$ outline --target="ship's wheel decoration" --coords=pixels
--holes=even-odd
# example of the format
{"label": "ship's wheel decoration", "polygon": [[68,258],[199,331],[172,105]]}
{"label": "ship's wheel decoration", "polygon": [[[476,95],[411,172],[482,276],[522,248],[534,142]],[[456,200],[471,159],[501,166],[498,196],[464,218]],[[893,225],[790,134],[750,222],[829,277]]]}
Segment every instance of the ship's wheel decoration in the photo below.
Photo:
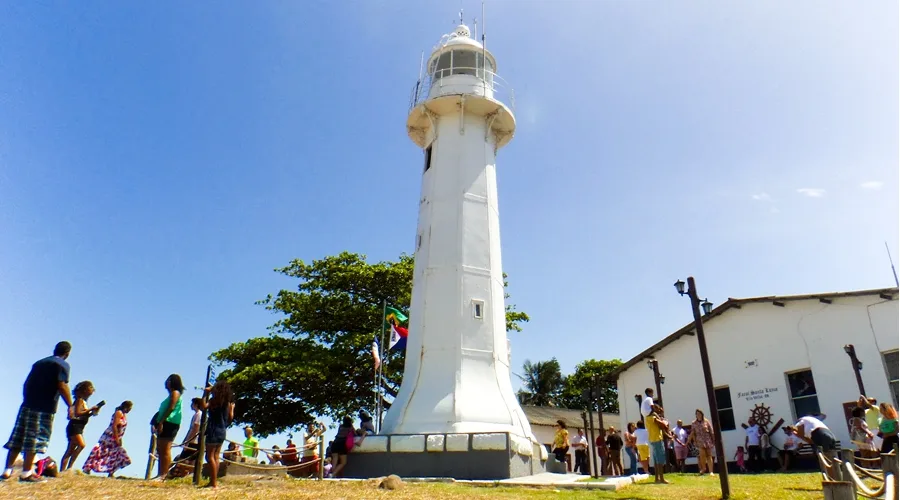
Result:
{"label": "ship's wheel decoration", "polygon": [[751,411],[751,418],[754,418],[759,426],[762,427],[768,428],[772,421],[772,415],[770,407],[765,406],[765,404],[757,404]]}

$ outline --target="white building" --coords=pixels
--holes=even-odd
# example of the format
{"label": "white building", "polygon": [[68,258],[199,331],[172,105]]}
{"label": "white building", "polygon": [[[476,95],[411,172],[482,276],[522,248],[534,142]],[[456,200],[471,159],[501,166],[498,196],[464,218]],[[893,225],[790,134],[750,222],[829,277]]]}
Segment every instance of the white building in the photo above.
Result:
{"label": "white building", "polygon": [[[567,425],[571,440],[577,433],[577,429],[582,429],[590,442],[591,432],[590,422],[585,426],[581,410],[577,410],[549,407],[523,406],[522,408],[531,426],[531,429],[539,442],[550,452],[556,431],[557,420],[563,420]],[[598,414],[593,413],[593,434],[595,438],[601,434],[601,428],[613,426],[619,431],[619,415],[614,413],[602,413],[602,426]],[[569,449],[569,463],[573,469],[575,462],[574,449]],[[593,472],[593,463],[596,455],[589,450],[589,470]]]}
{"label": "white building", "polygon": [[[745,444],[742,426],[754,412],[771,414],[769,429],[781,419],[788,426],[801,416],[814,413],[824,413],[829,426],[844,446],[850,443],[844,404],[858,400],[859,391],[850,359],[843,347],[852,343],[863,366],[861,375],[868,396],[898,404],[898,288],[861,291],[794,296],[729,299],[704,316],[704,328],[727,458],[732,462],[737,446]],[[677,419],[682,419],[686,425],[694,420],[694,409],[701,408],[709,417],[709,409],[694,326],[691,322],[625,363],[613,376],[617,376],[621,426],[641,419],[635,395],[643,395],[646,388],[655,386],[652,371],[646,361],[655,358],[665,379],[662,387],[663,405],[673,428]],[[785,434],[775,431],[771,443],[780,448]]]}

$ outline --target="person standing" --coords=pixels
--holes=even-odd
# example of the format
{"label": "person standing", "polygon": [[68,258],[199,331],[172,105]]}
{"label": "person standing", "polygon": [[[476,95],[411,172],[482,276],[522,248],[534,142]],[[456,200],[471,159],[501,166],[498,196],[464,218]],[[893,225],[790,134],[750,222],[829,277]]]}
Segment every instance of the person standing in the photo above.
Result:
{"label": "person standing", "polygon": [[131,464],[131,460],[123,445],[123,438],[127,425],[126,415],[132,410],[132,401],[124,401],[115,411],[109,426],[102,435],[98,443],[93,449],[82,468],[83,472],[87,474],[91,472],[107,473],[110,478],[114,477],[115,472]]}
{"label": "person standing", "polygon": [[348,436],[352,437],[355,433],[352,417],[345,416],[342,421],[341,425],[338,429],[337,434],[331,446],[331,455],[333,468],[330,473],[332,477],[337,478],[341,477],[341,473],[347,462],[347,455],[350,450],[348,446]]}
{"label": "person standing", "polygon": [[677,470],[680,474],[684,472],[684,467],[688,454],[688,449],[687,445],[688,435],[687,431],[683,427],[683,421],[679,419],[676,422],[676,427],[673,432],[673,439]]}
{"label": "person standing", "polygon": [[637,474],[638,455],[637,444],[635,433],[636,427],[633,422],[629,422],[627,426],[626,431],[624,434],[624,448],[629,460],[629,468],[628,475],[631,476]]}
{"label": "person standing", "polygon": [[745,444],[744,448],[747,452],[749,456],[749,467],[752,472],[757,473],[761,472],[761,463],[760,430],[755,418],[751,417],[748,422],[748,426],[745,430]]}
{"label": "person standing", "polygon": [[881,419],[879,423],[879,432],[882,438],[881,454],[891,453],[894,447],[898,442],[898,412],[891,403],[883,402],[880,406]]}
{"label": "person standing", "polygon": [[201,427],[202,413],[202,398],[193,398],[191,401],[191,409],[193,412],[189,429],[182,443],[182,451],[174,461],[179,462],[195,457],[199,449],[199,440]]}
{"label": "person standing", "polygon": [[636,425],[636,429],[634,433],[636,440],[636,445],[638,457],[644,474],[649,474],[650,469],[649,466],[650,453],[649,448],[649,435],[644,420],[639,420]]}
{"label": "person standing", "polygon": [[[198,408],[208,410],[207,424],[205,434],[206,460],[210,467],[209,476],[211,481],[204,487],[216,488],[220,463],[220,450],[226,438],[226,431],[233,420],[235,407],[233,392],[228,382],[219,379],[215,385],[204,389],[205,394],[211,394],[211,397],[206,404],[201,398]],[[234,461],[235,457],[229,459]]]}
{"label": "person standing", "polygon": [[689,435],[687,444],[689,445],[693,442],[699,451],[698,468],[701,475],[705,473],[714,474],[713,469],[713,458],[714,436],[712,426],[709,420],[705,418],[704,412],[700,409],[695,409],[695,420],[691,425],[691,430]]}
{"label": "person standing", "polygon": [[68,417],[73,419],[73,403],[68,385],[70,368],[67,362],[72,347],[69,342],[63,341],[55,345],[53,355],[35,362],[23,386],[23,401],[19,409],[14,428],[8,441],[4,446],[8,451],[5,470],[0,476],[0,480],[9,479],[13,472],[13,465],[18,455],[24,452],[23,468],[19,480],[23,482],[44,482],[41,477],[34,475],[33,470],[35,455],[46,451],[52,431],[53,420],[57,410],[59,397],[62,396],[68,408]]}
{"label": "person standing", "polygon": [[588,442],[582,429],[577,429],[576,434],[571,441],[571,447],[574,449],[575,459],[574,471],[576,474],[589,475],[588,466],[588,457],[587,452],[588,446]]}
{"label": "person standing", "polygon": [[606,438],[606,443],[609,454],[609,460],[611,471],[610,473],[614,476],[620,476],[624,475],[621,457],[621,450],[623,446],[623,440],[617,433],[614,427],[610,426],[608,430],[608,434]]}
{"label": "person standing", "polygon": [[162,401],[154,421],[157,438],[158,472],[156,479],[163,480],[167,477],[172,462],[171,451],[172,444],[178,433],[182,419],[182,402],[181,398],[184,388],[180,375],[172,374],[165,380],[165,388],[168,393],[167,397]]}
{"label": "person standing", "polygon": [[652,458],[655,480],[656,483],[663,484],[669,484],[664,475],[666,463],[666,454],[664,442],[664,437],[667,432],[668,423],[662,417],[662,408],[657,405],[653,405],[653,412],[647,417],[647,429],[649,441],[650,454]]}
{"label": "person standing", "polygon": [[326,429],[324,424],[311,422],[307,426],[306,433],[302,455],[301,464],[313,464],[299,470],[306,475],[318,474],[320,465],[318,452],[319,446],[319,441],[324,434]]}
{"label": "person standing", "polygon": [[565,463],[565,458],[569,449],[569,436],[566,423],[561,419],[557,421],[556,430],[554,437],[552,453],[553,453],[557,461]]}

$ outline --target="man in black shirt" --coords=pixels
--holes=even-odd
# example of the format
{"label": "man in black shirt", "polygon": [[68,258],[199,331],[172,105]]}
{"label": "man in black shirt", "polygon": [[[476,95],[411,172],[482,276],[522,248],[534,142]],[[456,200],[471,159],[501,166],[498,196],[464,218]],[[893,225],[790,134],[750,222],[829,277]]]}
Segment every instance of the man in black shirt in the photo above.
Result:
{"label": "man in black shirt", "polygon": [[610,425],[606,439],[606,443],[609,451],[610,471],[613,476],[620,476],[624,473],[621,457],[621,450],[623,446],[622,438],[618,435],[614,427]]}
{"label": "man in black shirt", "polygon": [[53,356],[42,359],[34,363],[23,387],[23,402],[20,407],[14,428],[9,440],[3,447],[9,450],[4,472],[0,475],[0,479],[9,479],[13,472],[13,465],[17,456],[24,451],[23,472],[19,479],[23,482],[41,482],[45,481],[32,472],[36,454],[46,452],[52,430],[53,419],[57,410],[59,395],[63,397],[69,409],[69,416],[72,417],[72,400],[68,384],[70,367],[66,361],[71,350],[71,343],[63,341],[56,345]]}

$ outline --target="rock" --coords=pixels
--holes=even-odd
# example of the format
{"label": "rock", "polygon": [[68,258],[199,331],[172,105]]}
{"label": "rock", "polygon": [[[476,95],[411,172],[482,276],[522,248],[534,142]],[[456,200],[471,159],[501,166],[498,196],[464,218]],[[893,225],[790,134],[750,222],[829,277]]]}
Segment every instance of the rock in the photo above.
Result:
{"label": "rock", "polygon": [[399,476],[395,475],[390,475],[383,479],[379,483],[378,488],[382,489],[393,490],[400,489],[404,484],[402,480]]}

